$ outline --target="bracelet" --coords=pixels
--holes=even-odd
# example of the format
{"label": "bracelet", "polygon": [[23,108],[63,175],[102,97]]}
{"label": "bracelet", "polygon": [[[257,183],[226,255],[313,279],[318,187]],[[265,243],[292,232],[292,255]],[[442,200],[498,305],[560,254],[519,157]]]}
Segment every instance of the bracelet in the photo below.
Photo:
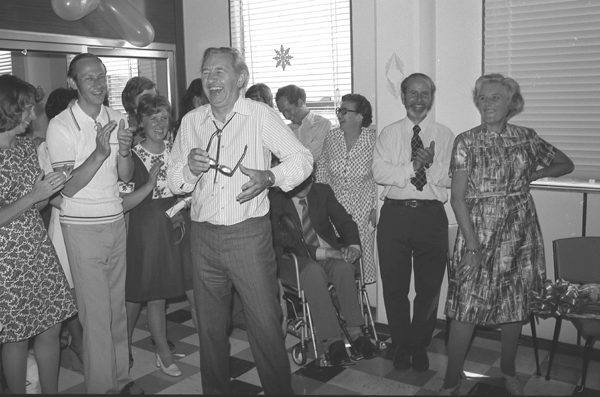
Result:
{"label": "bracelet", "polygon": [[123,155],[121,151],[119,151],[119,155],[120,155],[125,158],[129,156],[131,153],[131,151],[128,151],[126,155]]}
{"label": "bracelet", "polygon": [[471,254],[475,255],[479,253],[479,249],[470,249],[466,248],[465,250],[466,254]]}

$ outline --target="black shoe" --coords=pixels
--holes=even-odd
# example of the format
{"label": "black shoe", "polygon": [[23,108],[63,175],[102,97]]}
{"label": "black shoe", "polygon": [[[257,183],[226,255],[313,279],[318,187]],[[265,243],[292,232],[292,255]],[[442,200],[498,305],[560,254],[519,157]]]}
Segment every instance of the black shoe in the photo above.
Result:
{"label": "black shoe", "polygon": [[353,341],[355,347],[362,356],[366,359],[371,359],[375,357],[377,353],[377,349],[370,339],[365,336],[360,336]]}
{"label": "black shoe", "polygon": [[134,363],[134,359],[131,353],[129,353],[129,368],[131,369],[133,367]]}
{"label": "black shoe", "polygon": [[119,394],[145,394],[144,390],[138,385],[134,382],[132,382],[134,381],[130,382],[126,385],[120,390]]}
{"label": "black shoe", "polygon": [[429,366],[429,361],[428,357],[427,352],[424,346],[420,344],[411,346],[412,368],[416,371],[424,371],[428,370]]}
{"label": "black shoe", "polygon": [[394,354],[393,362],[396,369],[401,370],[408,370],[411,366],[409,345],[398,346]]}
{"label": "black shoe", "polygon": [[332,366],[340,366],[351,365],[352,363],[348,355],[344,342],[340,340],[337,340],[329,345],[329,351],[328,355]]}
{"label": "black shoe", "polygon": [[[172,354],[176,353],[177,349],[173,342],[169,339],[167,337],[167,343],[170,349]],[[151,344],[156,347],[156,345],[155,341],[151,336]]]}

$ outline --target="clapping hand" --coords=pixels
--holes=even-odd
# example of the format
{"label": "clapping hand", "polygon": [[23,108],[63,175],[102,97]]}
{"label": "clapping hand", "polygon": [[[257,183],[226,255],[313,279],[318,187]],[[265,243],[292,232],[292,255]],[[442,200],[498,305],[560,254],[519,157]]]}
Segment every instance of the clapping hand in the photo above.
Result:
{"label": "clapping hand", "polygon": [[419,166],[417,170],[424,166],[429,166],[433,161],[435,153],[435,141],[432,141],[429,147],[425,148],[418,149],[414,161],[418,163]]}
{"label": "clapping hand", "polygon": [[157,183],[158,176],[160,172],[161,168],[164,164],[164,162],[163,161],[159,161],[152,165],[149,171],[149,178],[147,184],[153,189],[156,187]]}
{"label": "clapping hand", "polygon": [[105,160],[109,156],[111,152],[110,143],[110,136],[113,130],[116,128],[117,124],[115,120],[112,120],[104,126],[97,132],[96,141],[96,150]]}
{"label": "clapping hand", "polygon": [[33,199],[35,203],[37,203],[47,199],[63,188],[66,181],[66,175],[62,172],[52,172],[45,176],[45,173],[42,171],[38,176],[34,184],[30,193],[29,193]]}

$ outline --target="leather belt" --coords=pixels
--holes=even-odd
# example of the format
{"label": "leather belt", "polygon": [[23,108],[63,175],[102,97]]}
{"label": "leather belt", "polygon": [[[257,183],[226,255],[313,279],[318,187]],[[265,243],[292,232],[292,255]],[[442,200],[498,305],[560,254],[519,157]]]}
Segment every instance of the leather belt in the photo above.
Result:
{"label": "leather belt", "polygon": [[437,200],[404,200],[385,198],[385,202],[391,205],[398,206],[409,207],[413,208],[425,206],[430,206],[440,204],[441,202]]}

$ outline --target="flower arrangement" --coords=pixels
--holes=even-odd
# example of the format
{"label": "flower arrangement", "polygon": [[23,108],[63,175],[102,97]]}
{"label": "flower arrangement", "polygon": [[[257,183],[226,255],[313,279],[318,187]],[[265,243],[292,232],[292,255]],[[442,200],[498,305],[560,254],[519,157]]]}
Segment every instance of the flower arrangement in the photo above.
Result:
{"label": "flower arrangement", "polygon": [[584,285],[573,284],[561,279],[554,284],[549,280],[546,281],[542,294],[534,293],[534,301],[532,307],[532,311],[542,318],[545,318],[558,315],[567,317],[600,319],[600,284],[582,284]]}

